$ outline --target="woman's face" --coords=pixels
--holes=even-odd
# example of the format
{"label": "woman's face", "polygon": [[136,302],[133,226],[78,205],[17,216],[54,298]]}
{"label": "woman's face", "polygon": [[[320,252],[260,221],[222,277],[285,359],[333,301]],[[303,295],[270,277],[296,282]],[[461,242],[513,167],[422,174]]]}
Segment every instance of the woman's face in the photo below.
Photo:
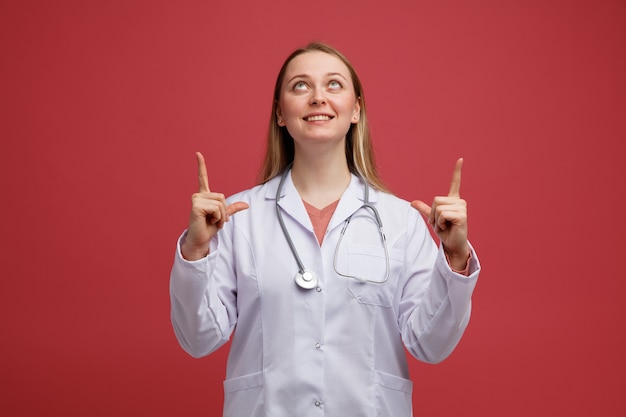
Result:
{"label": "woman's face", "polygon": [[335,56],[319,51],[310,51],[295,57],[287,66],[282,85],[276,113],[278,124],[286,127],[290,134],[296,142],[315,141],[337,141],[344,140],[351,124],[359,122],[360,106],[354,91],[354,87],[349,70],[345,64]]}

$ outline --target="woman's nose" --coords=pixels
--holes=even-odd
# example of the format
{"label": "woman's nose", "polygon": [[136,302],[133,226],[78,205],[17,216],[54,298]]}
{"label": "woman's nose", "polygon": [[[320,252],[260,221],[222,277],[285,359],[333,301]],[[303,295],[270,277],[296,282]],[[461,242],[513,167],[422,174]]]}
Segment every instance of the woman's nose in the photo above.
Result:
{"label": "woman's nose", "polygon": [[326,102],[326,98],[321,89],[314,89],[311,96],[310,104],[313,105],[318,105],[325,104]]}

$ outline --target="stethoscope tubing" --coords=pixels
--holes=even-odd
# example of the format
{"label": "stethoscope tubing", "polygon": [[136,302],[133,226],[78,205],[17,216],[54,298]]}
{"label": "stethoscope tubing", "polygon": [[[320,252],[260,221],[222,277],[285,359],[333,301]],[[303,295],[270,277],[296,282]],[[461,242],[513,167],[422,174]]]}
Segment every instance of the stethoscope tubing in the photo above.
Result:
{"label": "stethoscope tubing", "polygon": [[[282,231],[299,269],[295,277],[295,281],[297,285],[305,289],[310,289],[314,288],[318,285],[319,279],[317,275],[312,271],[306,269],[297,251],[294,243],[288,231],[284,221],[279,203],[283,186],[288,174],[293,164],[289,164],[282,175],[276,193],[276,211],[278,220]],[[389,257],[386,239],[383,229],[382,222],[378,211],[369,201],[369,184],[363,179],[361,179],[364,185],[364,203],[359,209],[364,208],[369,209],[375,217],[385,254],[385,278],[381,281],[368,280],[364,278],[342,273],[337,268],[337,261],[340,245],[346,230],[351,220],[353,215],[351,215],[347,218],[341,231],[339,239],[336,246],[333,261],[333,268],[338,275],[354,279],[362,283],[369,282],[381,284],[387,281],[389,276]]]}
{"label": "stethoscope tubing", "polygon": [[288,232],[282,216],[281,209],[279,205],[280,197],[281,192],[288,173],[290,171],[292,163],[286,169],[282,176],[277,190],[276,199],[276,208],[277,216],[280,225],[289,247],[294,257],[299,269],[299,273],[303,274],[305,272],[305,268],[303,263],[301,260],[289,233]]}

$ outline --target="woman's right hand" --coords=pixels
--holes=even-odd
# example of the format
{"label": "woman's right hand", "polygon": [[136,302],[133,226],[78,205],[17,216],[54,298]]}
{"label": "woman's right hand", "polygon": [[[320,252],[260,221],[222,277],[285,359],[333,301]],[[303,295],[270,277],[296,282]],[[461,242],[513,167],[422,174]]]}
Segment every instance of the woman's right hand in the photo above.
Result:
{"label": "woman's right hand", "polygon": [[242,202],[236,202],[227,206],[226,200],[223,194],[211,192],[209,188],[209,184],[205,160],[203,156],[200,152],[196,152],[198,167],[198,178],[199,188],[198,192],[192,195],[192,206],[190,216],[188,232],[181,245],[182,256],[187,260],[191,261],[200,259],[208,255],[209,249],[209,242],[223,226],[224,222],[228,221],[230,216],[242,210],[249,208],[249,204]]}

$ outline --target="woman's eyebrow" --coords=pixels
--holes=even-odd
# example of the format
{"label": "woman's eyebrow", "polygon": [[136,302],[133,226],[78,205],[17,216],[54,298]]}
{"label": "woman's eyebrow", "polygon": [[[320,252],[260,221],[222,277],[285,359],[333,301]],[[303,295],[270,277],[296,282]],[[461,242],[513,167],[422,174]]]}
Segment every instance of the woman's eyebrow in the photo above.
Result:
{"label": "woman's eyebrow", "polygon": [[332,73],[328,73],[327,76],[338,76],[342,78],[347,81],[348,80],[343,74],[336,72],[330,72]]}
{"label": "woman's eyebrow", "polygon": [[287,84],[291,83],[294,79],[303,78],[305,79],[310,77],[306,74],[298,74],[294,76],[287,81]]}

